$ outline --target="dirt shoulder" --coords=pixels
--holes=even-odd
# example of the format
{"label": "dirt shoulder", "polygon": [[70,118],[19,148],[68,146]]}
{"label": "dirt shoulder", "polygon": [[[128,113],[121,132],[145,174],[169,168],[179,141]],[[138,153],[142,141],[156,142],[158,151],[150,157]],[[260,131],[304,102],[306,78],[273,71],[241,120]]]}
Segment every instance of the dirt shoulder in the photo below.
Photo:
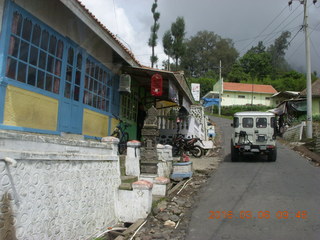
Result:
{"label": "dirt shoulder", "polygon": [[310,161],[314,163],[316,166],[320,166],[320,154],[315,152],[313,152],[306,147],[303,143],[299,142],[289,142],[281,138],[282,139],[278,139],[278,141],[285,145],[289,147],[300,154],[302,156],[306,158]]}
{"label": "dirt shoulder", "polygon": [[215,147],[209,154],[210,156],[204,156],[200,158],[190,158],[193,164],[193,176],[189,179],[185,179],[177,184],[174,188],[169,191],[169,195],[153,203],[152,213],[149,215],[144,224],[139,230],[134,237],[132,235],[122,239],[128,239],[143,240],[162,239],[181,240],[185,239],[187,232],[193,209],[196,205],[199,194],[201,190],[206,184],[208,180],[214,173],[221,161],[220,150],[220,140],[218,137],[215,141]]}

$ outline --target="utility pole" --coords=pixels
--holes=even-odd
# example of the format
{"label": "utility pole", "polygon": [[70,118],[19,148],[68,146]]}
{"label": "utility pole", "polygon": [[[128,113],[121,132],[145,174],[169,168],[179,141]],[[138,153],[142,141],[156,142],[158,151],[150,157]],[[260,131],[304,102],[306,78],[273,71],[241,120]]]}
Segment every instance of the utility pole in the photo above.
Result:
{"label": "utility pole", "polygon": [[251,110],[253,110],[253,99],[254,85],[254,79],[252,76],[251,90]]}
{"label": "utility pole", "polygon": [[307,81],[307,85],[306,89],[307,93],[307,138],[312,138],[313,136],[312,121],[312,95],[311,74],[311,67],[310,46],[309,32],[308,27],[309,29],[308,22],[308,17],[307,0],[303,0],[304,8],[304,21],[305,37],[306,57],[306,67]]}
{"label": "utility pole", "polygon": [[[306,123],[307,127],[307,138],[312,138],[313,136],[312,121],[312,94],[311,73],[311,66],[310,47],[309,30],[308,21],[308,17],[307,0],[299,0],[302,5],[303,3],[304,7],[304,24],[305,38],[306,58],[306,82],[307,102],[307,119]],[[291,5],[293,0],[289,0],[289,6]],[[313,0],[314,5],[317,1],[318,0]]]}
{"label": "utility pole", "polygon": [[223,86],[221,75],[221,67],[222,69],[221,63],[221,59],[219,62],[219,80],[220,84],[219,89],[219,117],[221,114],[221,103],[222,99],[221,98],[221,94]]}

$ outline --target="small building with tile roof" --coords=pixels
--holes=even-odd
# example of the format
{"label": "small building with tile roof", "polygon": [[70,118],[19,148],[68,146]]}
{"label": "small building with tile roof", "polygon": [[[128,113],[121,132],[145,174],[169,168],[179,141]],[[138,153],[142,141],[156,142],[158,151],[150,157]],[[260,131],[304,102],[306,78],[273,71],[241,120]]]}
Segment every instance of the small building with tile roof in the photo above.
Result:
{"label": "small building with tile roof", "polygon": [[271,97],[277,92],[272,85],[252,84],[245,83],[223,82],[218,81],[214,86],[212,91],[205,95],[206,98],[219,98],[219,93],[221,88],[221,106],[245,105],[258,105],[271,106],[273,103]]}
{"label": "small building with tile roof", "polygon": [[[320,115],[320,79],[318,79],[312,83],[312,114],[315,115]],[[306,89],[304,89],[304,90],[300,92],[300,98],[306,98],[307,96]]]}

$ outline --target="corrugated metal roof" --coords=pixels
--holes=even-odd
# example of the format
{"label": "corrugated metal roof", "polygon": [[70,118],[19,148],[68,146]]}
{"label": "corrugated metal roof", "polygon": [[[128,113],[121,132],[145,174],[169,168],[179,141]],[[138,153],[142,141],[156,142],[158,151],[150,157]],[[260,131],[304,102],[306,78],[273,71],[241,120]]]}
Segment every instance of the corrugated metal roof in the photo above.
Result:
{"label": "corrugated metal roof", "polygon": [[[317,79],[316,81],[312,83],[312,96],[316,97],[320,96],[320,79]],[[304,89],[300,94],[300,96],[304,96],[308,95],[306,93],[306,89]]]}
{"label": "corrugated metal roof", "polygon": [[225,82],[223,84],[223,90],[226,91],[232,91],[245,92],[264,93],[269,93],[273,94],[278,92],[270,85],[251,84],[243,83]]}

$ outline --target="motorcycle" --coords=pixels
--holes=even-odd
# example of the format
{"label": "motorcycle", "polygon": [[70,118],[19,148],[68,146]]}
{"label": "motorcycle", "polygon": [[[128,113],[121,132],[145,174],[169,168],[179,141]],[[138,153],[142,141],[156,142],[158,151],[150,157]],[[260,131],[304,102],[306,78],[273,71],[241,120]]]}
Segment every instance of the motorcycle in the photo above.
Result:
{"label": "motorcycle", "polygon": [[173,154],[173,156],[182,156],[183,153],[191,153],[193,157],[200,158],[204,153],[204,149],[201,147],[197,145],[194,145],[198,142],[200,142],[203,146],[202,140],[199,138],[183,138],[185,137],[181,134],[177,134],[173,139],[172,143],[173,149],[172,148]]}

